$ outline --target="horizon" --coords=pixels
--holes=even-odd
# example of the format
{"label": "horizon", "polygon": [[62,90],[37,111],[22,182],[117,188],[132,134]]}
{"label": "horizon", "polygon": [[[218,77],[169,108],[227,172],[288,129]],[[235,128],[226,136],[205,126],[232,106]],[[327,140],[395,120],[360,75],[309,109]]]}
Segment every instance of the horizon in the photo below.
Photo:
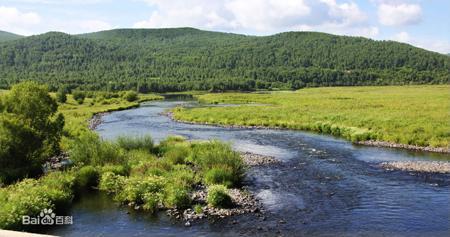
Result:
{"label": "horizon", "polygon": [[447,23],[450,19],[445,9],[450,9],[450,2],[435,0],[426,1],[418,0],[396,0],[392,1],[380,0],[297,0],[278,2],[267,0],[244,1],[240,0],[223,0],[211,2],[203,0],[186,1],[176,0],[169,1],[153,0],[130,0],[126,1],[102,0],[79,1],[75,0],[58,1],[54,0],[4,0],[0,5],[0,30],[25,36],[36,35],[52,31],[74,34],[88,33],[116,29],[155,29],[189,27],[209,31],[259,36],[265,36],[285,32],[320,32],[345,36],[359,36],[376,40],[390,40],[409,44],[420,48],[445,54],[450,53],[450,27]]}

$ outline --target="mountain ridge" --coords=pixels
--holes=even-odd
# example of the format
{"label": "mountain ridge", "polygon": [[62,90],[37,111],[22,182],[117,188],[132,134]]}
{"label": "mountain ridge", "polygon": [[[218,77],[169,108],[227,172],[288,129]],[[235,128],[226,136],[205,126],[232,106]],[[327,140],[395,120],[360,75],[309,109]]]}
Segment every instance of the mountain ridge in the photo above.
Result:
{"label": "mountain ridge", "polygon": [[449,81],[450,61],[447,56],[395,41],[380,41],[359,37],[339,36],[325,33],[311,32],[285,32],[268,36],[254,36],[201,30],[193,28],[169,28],[165,29],[120,29],[75,35],[58,32],[53,32],[0,43],[0,87],[7,88],[10,84],[26,79],[37,80],[57,88],[60,84],[87,89],[137,89],[143,91],[219,90],[246,90],[280,88],[296,89],[308,86],[396,85],[411,84],[442,84]]}

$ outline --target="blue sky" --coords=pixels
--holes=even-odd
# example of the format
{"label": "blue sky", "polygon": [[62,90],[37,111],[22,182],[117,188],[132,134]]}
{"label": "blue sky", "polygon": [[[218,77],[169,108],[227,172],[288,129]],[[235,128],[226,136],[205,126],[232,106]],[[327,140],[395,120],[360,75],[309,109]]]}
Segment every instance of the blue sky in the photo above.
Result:
{"label": "blue sky", "polygon": [[188,26],[203,29],[257,35],[267,35],[284,31],[319,31],[342,35],[362,36],[379,40],[394,40],[409,43],[416,46],[443,53],[450,53],[450,0],[213,0],[69,0],[0,0],[0,30],[26,35],[38,34],[50,31],[61,31],[73,34],[118,28],[152,28]]}

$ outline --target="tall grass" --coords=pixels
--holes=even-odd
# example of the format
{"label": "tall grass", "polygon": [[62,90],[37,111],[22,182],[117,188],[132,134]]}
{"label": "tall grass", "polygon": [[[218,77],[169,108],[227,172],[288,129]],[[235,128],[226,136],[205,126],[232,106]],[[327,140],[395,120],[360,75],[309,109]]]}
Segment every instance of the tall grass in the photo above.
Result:
{"label": "tall grass", "polygon": [[448,120],[448,113],[450,106],[450,88],[447,84],[437,86],[415,86],[353,87],[315,88],[304,89],[294,92],[275,92],[268,94],[240,93],[227,93],[198,95],[197,98],[204,103],[234,103],[243,104],[242,106],[232,107],[180,108],[174,109],[174,118],[195,122],[207,122],[211,124],[228,125],[261,126],[313,131],[340,136],[352,141],[375,140],[422,146],[449,147],[450,135],[450,124]]}

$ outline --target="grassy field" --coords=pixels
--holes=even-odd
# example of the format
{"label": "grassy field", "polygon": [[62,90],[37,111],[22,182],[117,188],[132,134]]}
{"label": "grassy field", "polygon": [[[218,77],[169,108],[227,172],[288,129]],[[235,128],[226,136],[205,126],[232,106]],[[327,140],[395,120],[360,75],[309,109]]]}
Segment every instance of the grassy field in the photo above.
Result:
{"label": "grassy field", "polygon": [[[235,103],[244,105],[233,107],[179,108],[174,109],[174,119],[204,123],[225,125],[264,126],[314,131],[343,137],[352,141],[375,140],[422,146],[443,147],[449,147],[450,133],[449,115],[450,107],[450,87],[446,85],[439,86],[409,86],[369,87],[344,87],[303,89],[295,92],[274,92],[266,94],[246,93],[231,93],[199,95],[195,96],[203,103]],[[248,103],[257,103],[253,105]]]}
{"label": "grassy field", "polygon": [[153,94],[139,94],[139,100],[134,102],[129,102],[122,99],[114,98],[106,100],[102,103],[94,103],[94,99],[90,98],[86,98],[83,104],[79,105],[73,98],[71,95],[68,95],[67,102],[59,105],[58,110],[60,112],[64,115],[65,119],[65,125],[64,129],[67,136],[63,138],[63,148],[65,148],[68,138],[76,137],[87,130],[88,130],[88,121],[93,115],[97,113],[124,109],[136,106],[141,102],[146,101],[153,100],[162,99],[163,97]]}

